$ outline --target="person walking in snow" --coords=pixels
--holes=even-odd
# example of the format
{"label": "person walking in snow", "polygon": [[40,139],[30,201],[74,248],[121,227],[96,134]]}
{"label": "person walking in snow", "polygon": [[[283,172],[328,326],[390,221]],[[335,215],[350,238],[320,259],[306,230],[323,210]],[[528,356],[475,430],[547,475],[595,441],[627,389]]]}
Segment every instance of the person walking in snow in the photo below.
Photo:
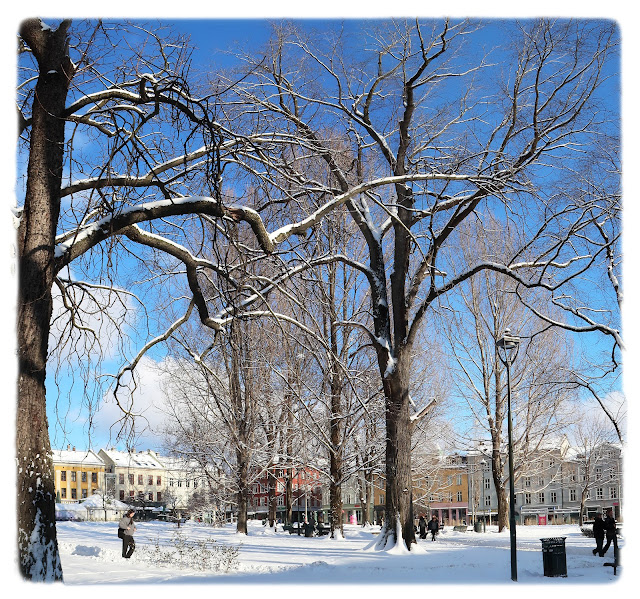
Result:
{"label": "person walking in snow", "polygon": [[606,543],[600,552],[600,556],[603,558],[613,541],[614,548],[618,547],[617,546],[616,529],[616,523],[613,514],[612,509],[608,509],[606,512],[606,517],[604,520],[604,525],[606,536]]}
{"label": "person walking in snow", "polygon": [[419,523],[418,523],[420,538],[422,539],[426,539],[427,535],[426,529],[427,525],[424,515],[421,515],[419,519]]}
{"label": "person walking in snow", "polygon": [[123,542],[122,547],[122,558],[130,558],[135,549],[135,542],[133,536],[136,529],[133,519],[135,512],[133,509],[129,509],[119,522],[118,537],[122,539]]}
{"label": "person walking in snow", "polygon": [[433,514],[431,521],[429,521],[428,525],[428,529],[431,533],[432,537],[432,541],[434,541],[439,529],[439,523],[436,516],[434,515]]}
{"label": "person walking in snow", "polygon": [[605,535],[605,526],[604,522],[600,513],[596,513],[594,522],[593,527],[593,533],[596,543],[596,548],[591,551],[594,555],[602,553],[603,544]]}

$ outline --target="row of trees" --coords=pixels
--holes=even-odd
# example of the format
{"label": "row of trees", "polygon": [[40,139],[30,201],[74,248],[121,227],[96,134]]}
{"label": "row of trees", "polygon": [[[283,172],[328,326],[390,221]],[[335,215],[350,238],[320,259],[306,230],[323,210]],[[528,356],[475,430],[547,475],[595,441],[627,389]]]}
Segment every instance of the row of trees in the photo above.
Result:
{"label": "row of trees", "polygon": [[[503,24],[499,46],[483,54],[483,23],[399,21],[335,24],[318,31],[288,23],[276,27],[266,49],[242,55],[233,72],[192,69],[187,42],[136,24],[64,21],[49,27],[37,19],[24,21],[20,30],[19,120],[26,167],[24,197],[16,211],[18,227],[18,540],[22,575],[36,579],[62,578],[55,534],[53,481],[46,413],[46,375],[49,356],[81,362],[96,373],[108,351],[97,325],[115,327],[122,355],[132,355],[108,384],[122,412],[120,434],[133,434],[138,416],[132,402],[137,362],[163,344],[194,364],[203,403],[198,422],[201,443],[223,428],[238,441],[221,458],[235,463],[239,507],[252,454],[294,457],[293,447],[282,447],[277,431],[297,427],[327,451],[334,514],[357,421],[384,439],[386,516],[378,547],[414,543],[411,487],[413,434],[444,378],[426,381],[421,399],[411,386],[417,355],[440,346],[442,330],[459,362],[465,339],[456,328],[456,316],[489,296],[491,312],[477,317],[476,335],[487,361],[475,374],[468,370],[472,394],[483,407],[495,449],[500,448],[504,381],[489,345],[520,305],[527,315],[527,350],[541,352],[558,330],[598,335],[611,340],[609,358],[594,360],[606,376],[616,372],[619,348],[619,199],[617,116],[607,99],[615,76],[617,32],[608,22],[535,21]],[[537,397],[538,374],[521,373],[528,400],[521,410],[548,431],[562,387]],[[256,320],[278,350],[268,362],[257,358]],[[323,403],[325,427],[292,417],[294,396],[304,413]],[[570,379],[601,398],[601,390],[590,369]],[[284,392],[270,396],[268,381],[279,380]],[[385,408],[375,410],[378,395]]]}

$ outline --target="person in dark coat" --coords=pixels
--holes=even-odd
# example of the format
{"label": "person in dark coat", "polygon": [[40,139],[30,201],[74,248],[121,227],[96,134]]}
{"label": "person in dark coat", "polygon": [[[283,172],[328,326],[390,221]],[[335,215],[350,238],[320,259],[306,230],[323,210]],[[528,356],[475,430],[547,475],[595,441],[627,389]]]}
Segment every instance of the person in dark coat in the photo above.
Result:
{"label": "person in dark coat", "polygon": [[600,513],[596,513],[594,522],[593,527],[593,533],[596,543],[596,548],[592,550],[593,555],[600,554],[602,550],[605,534],[605,526],[604,522]]}
{"label": "person in dark coat", "polygon": [[428,524],[428,529],[431,533],[432,537],[432,541],[434,541],[439,529],[439,523],[436,516],[434,514]]}
{"label": "person in dark coat", "polygon": [[133,536],[136,529],[133,519],[135,512],[133,509],[129,509],[119,522],[118,537],[122,539],[123,542],[122,547],[122,557],[126,558],[130,558],[135,549],[135,542]]}
{"label": "person in dark coat", "polygon": [[426,539],[427,535],[427,524],[423,514],[421,515],[419,519],[418,528],[419,526],[419,534],[421,539]]}
{"label": "person in dark coat", "polygon": [[616,532],[616,523],[613,514],[612,509],[608,509],[606,513],[606,517],[604,520],[604,525],[606,537],[606,543],[600,552],[600,556],[604,557],[612,542],[614,543],[614,549],[617,545]]}

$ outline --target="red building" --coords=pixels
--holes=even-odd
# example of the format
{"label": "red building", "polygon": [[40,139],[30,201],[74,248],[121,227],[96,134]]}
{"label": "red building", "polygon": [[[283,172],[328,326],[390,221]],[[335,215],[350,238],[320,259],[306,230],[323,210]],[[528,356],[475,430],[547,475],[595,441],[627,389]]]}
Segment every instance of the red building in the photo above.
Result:
{"label": "red building", "polygon": [[[291,468],[291,492],[292,522],[304,521],[305,517],[312,518],[317,521],[317,512],[321,510],[322,500],[322,492],[320,478],[320,471],[311,467]],[[269,484],[275,484],[276,508],[276,517],[286,522],[286,493],[289,470],[281,467],[274,467],[271,471],[273,476],[268,476],[266,471],[254,482],[250,490],[248,516],[259,520],[268,517],[269,507]]]}

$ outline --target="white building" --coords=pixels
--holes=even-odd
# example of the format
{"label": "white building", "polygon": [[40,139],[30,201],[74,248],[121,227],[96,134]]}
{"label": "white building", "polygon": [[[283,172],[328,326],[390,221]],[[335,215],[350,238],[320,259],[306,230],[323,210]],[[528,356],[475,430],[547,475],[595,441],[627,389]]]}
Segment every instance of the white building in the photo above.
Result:
{"label": "white building", "polygon": [[107,493],[112,493],[117,500],[144,507],[158,507],[164,503],[164,495],[166,487],[165,466],[160,462],[156,453],[150,450],[139,452],[133,450],[129,452],[118,451],[112,448],[99,450],[99,455],[105,463],[107,484],[106,482]]}
{"label": "white building", "polygon": [[157,459],[165,467],[166,483],[166,489],[164,499],[167,509],[182,510],[188,505],[190,499],[195,493],[204,489],[206,484],[206,475],[197,462],[193,461],[188,461],[182,458],[162,456],[156,455]]}

